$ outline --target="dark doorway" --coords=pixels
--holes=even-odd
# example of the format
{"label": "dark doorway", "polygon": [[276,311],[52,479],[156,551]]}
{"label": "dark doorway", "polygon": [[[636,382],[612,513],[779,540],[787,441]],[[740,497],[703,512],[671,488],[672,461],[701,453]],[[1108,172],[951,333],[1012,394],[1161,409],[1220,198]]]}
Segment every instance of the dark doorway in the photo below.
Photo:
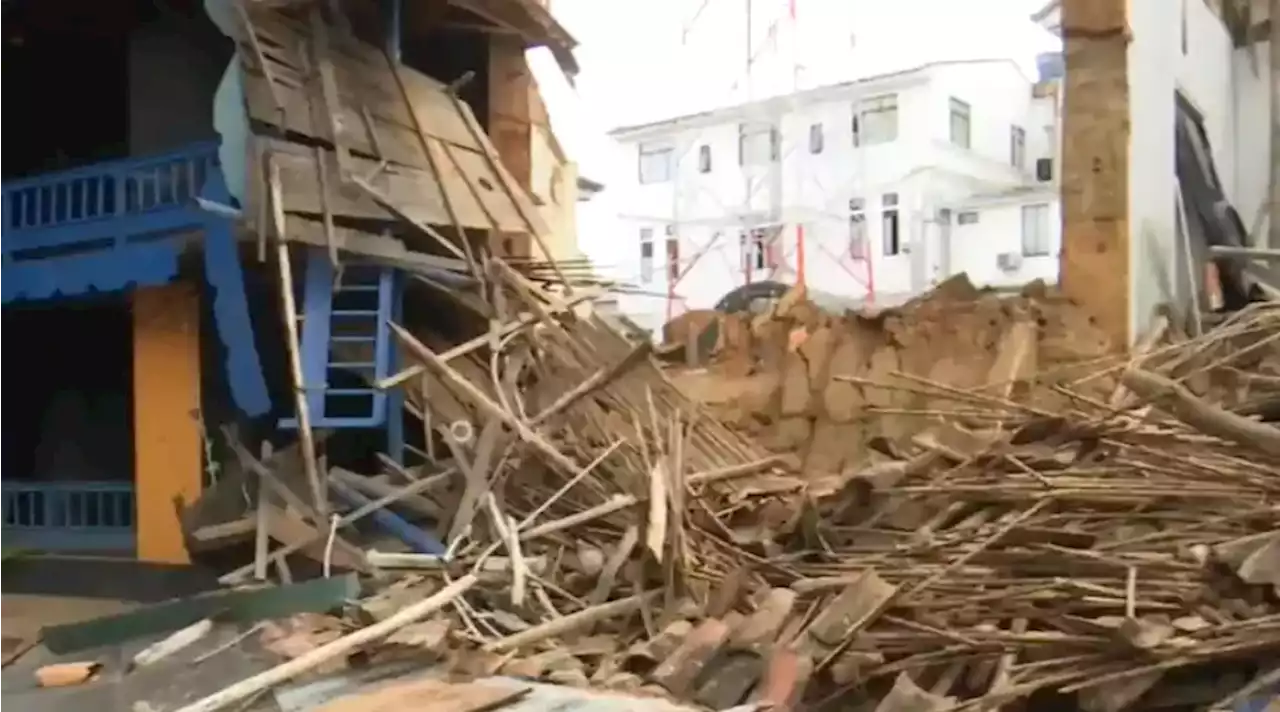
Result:
{"label": "dark doorway", "polygon": [[9,332],[11,348],[2,368],[9,373],[10,388],[3,394],[3,408],[10,413],[3,426],[3,479],[33,482],[131,482],[134,468],[132,327],[127,295],[115,294],[30,305],[6,306],[3,311],[3,328]]}

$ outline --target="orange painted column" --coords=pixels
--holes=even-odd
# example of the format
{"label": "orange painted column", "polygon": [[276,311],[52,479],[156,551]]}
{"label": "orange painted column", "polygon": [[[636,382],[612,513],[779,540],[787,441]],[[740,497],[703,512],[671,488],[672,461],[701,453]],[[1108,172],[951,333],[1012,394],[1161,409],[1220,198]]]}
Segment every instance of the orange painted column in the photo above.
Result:
{"label": "orange painted column", "polygon": [[202,486],[202,445],[197,417],[200,401],[199,300],[196,286],[181,281],[167,286],[137,289],[132,299],[133,345],[136,529],[137,559],[153,562],[183,564],[189,560],[174,502],[179,495],[189,504],[199,496]]}

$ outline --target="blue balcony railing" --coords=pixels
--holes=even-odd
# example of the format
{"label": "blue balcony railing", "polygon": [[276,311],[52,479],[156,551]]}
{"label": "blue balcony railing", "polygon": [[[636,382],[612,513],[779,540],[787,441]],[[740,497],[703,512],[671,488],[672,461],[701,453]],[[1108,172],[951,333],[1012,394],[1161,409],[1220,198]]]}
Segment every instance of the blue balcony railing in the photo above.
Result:
{"label": "blue balcony railing", "polygon": [[[92,240],[84,229],[94,223],[106,223],[131,218],[140,224],[160,213],[189,209],[217,161],[218,142],[200,142],[166,154],[112,161],[6,182],[3,187],[4,213],[3,217],[4,251],[6,255],[32,250],[58,248]],[[116,229],[97,238],[121,238],[134,231]]]}
{"label": "blue balcony railing", "polygon": [[80,482],[36,483],[3,482],[3,534],[6,547],[53,551],[128,551],[134,549],[135,514],[134,491],[131,483]]}

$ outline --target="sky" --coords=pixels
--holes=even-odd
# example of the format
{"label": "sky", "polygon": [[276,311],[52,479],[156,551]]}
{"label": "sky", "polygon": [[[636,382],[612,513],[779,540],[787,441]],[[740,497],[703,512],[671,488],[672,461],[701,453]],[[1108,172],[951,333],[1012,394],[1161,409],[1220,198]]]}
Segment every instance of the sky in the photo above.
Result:
{"label": "sky", "polygon": [[[770,69],[783,72],[787,83],[797,63],[808,85],[832,83],[904,69],[938,60],[1007,57],[1018,60],[1033,77],[1035,54],[1058,48],[1057,41],[1027,19],[1047,0],[795,0],[796,22],[778,24],[784,37],[772,45],[766,35],[773,20],[785,16],[788,0],[551,0],[552,12],[579,42],[576,54],[582,69],[572,88],[560,76],[547,52],[537,50],[530,59],[567,152],[578,161],[585,175],[607,169],[594,165],[608,153],[598,141],[612,128],[663,119],[742,101],[752,96],[746,81],[746,5],[751,4],[756,75],[766,75],[754,96],[777,89],[778,77],[769,82]],[[789,28],[795,28],[796,51],[784,36]]]}
{"label": "sky", "polygon": [[[804,88],[899,71],[934,61],[1007,57],[1019,62],[1030,77],[1035,77],[1035,54],[1060,48],[1058,40],[1031,23],[1028,17],[1048,0],[794,0],[796,21],[787,23],[788,0],[551,0],[552,13],[580,43],[575,53],[582,69],[571,86],[545,48],[529,52],[530,64],[549,111],[554,130],[569,157],[578,164],[581,175],[606,184],[606,195],[579,213],[617,213],[609,201],[607,185],[634,169],[634,162],[606,134],[614,128],[680,116],[786,91],[799,82]],[[595,259],[594,237],[591,225],[579,224],[580,244]],[[750,82],[746,68],[749,45],[754,59]],[[753,21],[746,22],[748,3]]]}

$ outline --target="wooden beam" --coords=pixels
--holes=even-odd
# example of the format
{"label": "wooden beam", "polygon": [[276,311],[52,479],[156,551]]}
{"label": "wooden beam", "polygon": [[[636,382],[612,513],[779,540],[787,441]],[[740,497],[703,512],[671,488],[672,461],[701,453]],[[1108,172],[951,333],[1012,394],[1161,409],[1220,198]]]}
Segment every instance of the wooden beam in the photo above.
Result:
{"label": "wooden beam", "polygon": [[1083,307],[1113,339],[1117,348],[1127,347],[1129,340],[1131,278],[1128,199],[1130,120],[1127,57],[1128,33],[1126,0],[1063,0],[1062,15],[1066,66],[1063,107],[1063,147],[1061,188],[1062,194],[1063,248],[1061,262],[1061,283],[1065,292]]}
{"label": "wooden beam", "polygon": [[1271,161],[1269,195],[1269,227],[1267,241],[1270,247],[1280,249],[1280,89],[1277,85],[1280,81],[1280,26],[1274,20],[1280,13],[1280,0],[1269,0],[1269,16],[1266,21],[1268,25],[1269,49],[1269,75],[1271,124],[1270,131],[1270,151]]}

